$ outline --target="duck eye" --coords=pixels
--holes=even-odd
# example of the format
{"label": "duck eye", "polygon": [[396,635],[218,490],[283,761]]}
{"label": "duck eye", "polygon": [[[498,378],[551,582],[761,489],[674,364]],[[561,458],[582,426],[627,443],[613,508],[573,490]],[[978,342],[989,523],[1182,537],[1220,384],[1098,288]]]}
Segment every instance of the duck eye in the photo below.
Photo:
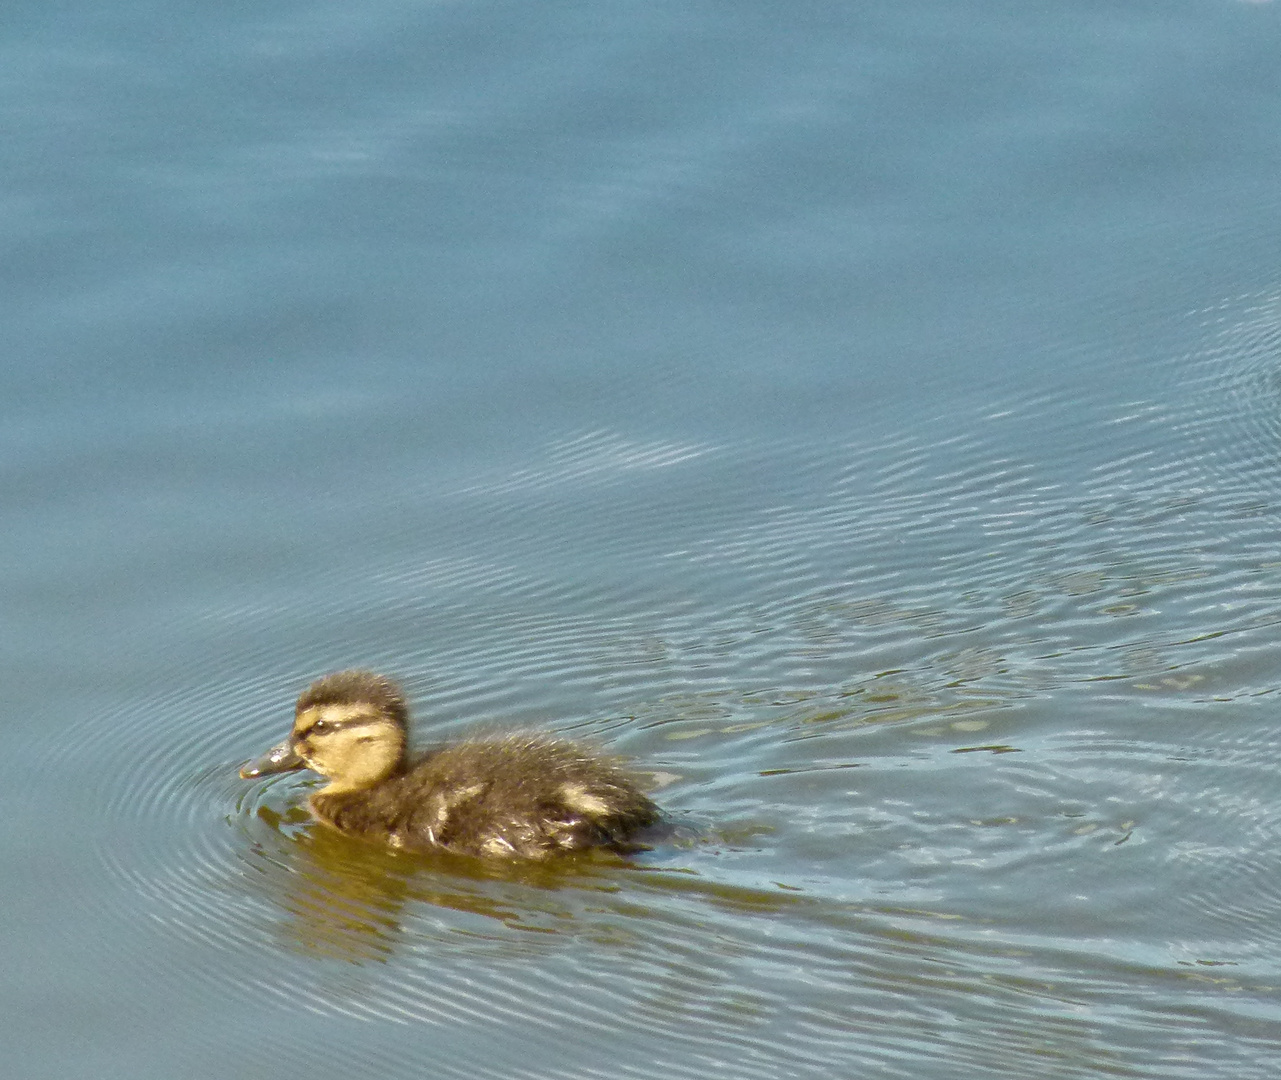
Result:
{"label": "duck eye", "polygon": [[316,721],[309,729],[308,734],[316,733],[319,734],[325,734],[331,730],[331,724],[327,721],[322,719]]}

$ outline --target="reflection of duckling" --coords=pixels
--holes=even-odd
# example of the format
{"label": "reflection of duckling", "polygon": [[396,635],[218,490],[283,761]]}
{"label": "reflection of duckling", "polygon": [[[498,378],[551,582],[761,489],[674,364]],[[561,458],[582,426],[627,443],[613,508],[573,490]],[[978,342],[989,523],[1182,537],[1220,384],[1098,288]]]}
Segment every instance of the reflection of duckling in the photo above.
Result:
{"label": "reflection of duckling", "polygon": [[242,779],[307,767],[326,777],[330,783],[308,799],[312,815],[333,828],[400,848],[452,851],[463,854],[541,858],[553,853],[595,847],[626,851],[635,832],[659,821],[659,810],[617,765],[569,741],[531,732],[462,742],[430,751],[412,762],[406,754],[408,711],[400,688],[388,678],[365,671],[343,671],[316,680],[299,696],[292,733],[285,741],[239,771]]}

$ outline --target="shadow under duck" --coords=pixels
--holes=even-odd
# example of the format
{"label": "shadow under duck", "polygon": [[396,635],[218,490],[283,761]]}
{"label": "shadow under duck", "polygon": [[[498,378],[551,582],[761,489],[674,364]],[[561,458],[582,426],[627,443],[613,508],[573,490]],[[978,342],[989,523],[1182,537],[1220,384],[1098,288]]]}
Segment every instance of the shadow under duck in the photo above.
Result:
{"label": "shadow under duck", "polygon": [[308,767],[330,781],[307,800],[315,819],[340,831],[398,848],[487,856],[537,858],[589,848],[604,848],[623,853],[643,847],[632,839],[637,832],[660,821],[660,811],[618,764],[570,741],[532,731],[473,739],[433,749],[412,760],[407,751],[408,710],[403,692],[393,680],[366,670],[336,672],[315,681],[299,696],[290,737],[239,771],[243,780]]}

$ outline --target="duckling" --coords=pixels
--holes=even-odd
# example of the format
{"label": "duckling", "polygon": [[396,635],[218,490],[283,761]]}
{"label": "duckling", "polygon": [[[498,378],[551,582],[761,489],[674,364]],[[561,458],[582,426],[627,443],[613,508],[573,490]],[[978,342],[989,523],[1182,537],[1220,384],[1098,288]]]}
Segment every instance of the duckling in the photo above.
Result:
{"label": "duckling", "polygon": [[351,670],[329,674],[313,682],[298,698],[292,732],[286,740],[240,770],[243,780],[308,767],[330,781],[307,800],[315,819],[339,831],[399,848],[497,857],[541,859],[556,853],[599,847],[622,853],[641,848],[631,837],[660,820],[660,810],[617,764],[567,740],[533,732],[464,741],[409,758],[407,747],[408,710],[403,692],[393,680],[369,671]]}

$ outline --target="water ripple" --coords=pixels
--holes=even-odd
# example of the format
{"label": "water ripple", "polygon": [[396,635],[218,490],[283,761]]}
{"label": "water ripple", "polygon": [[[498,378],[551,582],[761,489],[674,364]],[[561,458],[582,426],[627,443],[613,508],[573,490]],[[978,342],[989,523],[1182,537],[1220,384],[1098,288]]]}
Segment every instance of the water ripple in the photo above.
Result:
{"label": "water ripple", "polygon": [[[275,579],[278,592],[202,608],[169,659],[182,678],[110,700],[72,734],[38,748],[59,771],[82,779],[95,847],[117,888],[94,917],[115,928],[100,945],[124,968],[158,952],[148,974],[162,990],[242,998],[331,1024],[392,1024],[406,1040],[360,1050],[359,1069],[414,1076],[430,1042],[434,1076],[546,1076],[586,1077],[843,1075],[855,1060],[869,1076],[928,1075],[936,1057],[971,1074],[1202,1078],[1217,1054],[1250,1077],[1281,981],[1281,829],[1275,740],[1266,714],[1281,674],[1272,657],[1281,608],[1281,564],[1276,557],[1278,299],[1263,295],[1238,306],[1164,400],[1082,405],[1097,437],[1070,465],[1014,454],[1032,428],[1059,439],[1060,392],[990,401],[976,424],[941,417],[934,432],[888,432],[846,444],[708,445],[595,431],[551,442],[538,460],[436,493],[402,512],[387,546],[328,536],[320,561]],[[308,781],[293,775],[245,785],[235,767],[286,731],[291,697],[321,668],[366,662],[401,673],[435,732],[499,723],[546,725],[636,756],[680,827],[673,842],[627,866],[606,859],[561,867],[499,867],[382,852],[315,827],[300,808]],[[297,1058],[333,1069],[355,1061],[339,1035]],[[178,616],[153,632],[177,637]]]}

